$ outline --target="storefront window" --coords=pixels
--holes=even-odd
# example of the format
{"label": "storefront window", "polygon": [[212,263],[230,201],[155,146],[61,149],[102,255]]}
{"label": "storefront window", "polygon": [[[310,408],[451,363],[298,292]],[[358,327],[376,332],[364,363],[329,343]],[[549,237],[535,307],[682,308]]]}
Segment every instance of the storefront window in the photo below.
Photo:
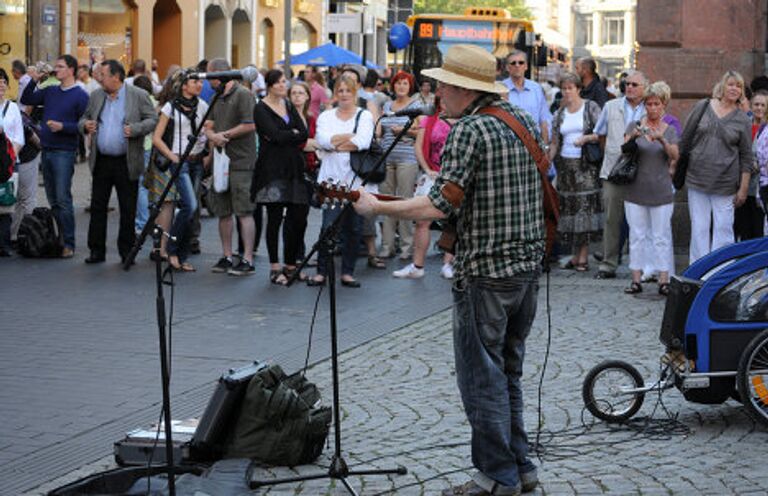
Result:
{"label": "storefront window", "polygon": [[308,24],[304,20],[294,17],[292,18],[291,41],[291,54],[300,54],[310,49],[311,41],[311,29]]}
{"label": "storefront window", "polygon": [[80,0],[78,15],[78,44],[77,55],[80,62],[85,63],[91,63],[108,59],[115,59],[120,61],[127,67],[133,62],[134,54],[133,43],[136,5],[127,0]]}
{"label": "storefront window", "polygon": [[26,15],[25,0],[5,0],[0,2],[0,67],[4,68],[9,75],[10,79],[9,84],[9,98],[17,98],[18,85],[15,79],[11,75],[11,71],[12,61],[16,59],[26,61]]}

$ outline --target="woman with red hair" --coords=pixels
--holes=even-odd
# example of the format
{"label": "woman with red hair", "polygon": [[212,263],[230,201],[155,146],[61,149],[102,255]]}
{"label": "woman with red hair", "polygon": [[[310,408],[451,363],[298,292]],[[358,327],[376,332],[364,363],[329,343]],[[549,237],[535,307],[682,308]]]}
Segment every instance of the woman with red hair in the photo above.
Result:
{"label": "woman with red hair", "polygon": [[[412,128],[396,145],[387,158],[386,167],[386,179],[380,186],[380,192],[408,198],[413,197],[416,178],[418,174],[419,167],[414,150],[414,142],[418,129]],[[394,92],[394,100],[384,104],[383,110],[384,114],[423,106],[419,100],[412,97],[416,90],[415,80],[412,74],[400,70],[391,80],[391,86]],[[386,116],[381,119],[377,128],[377,135],[381,140],[381,146],[387,150],[408,121],[409,117]],[[380,257],[388,258],[394,256],[396,252],[394,241],[395,228],[398,223],[397,219],[387,217],[384,221],[382,232],[382,246]],[[409,220],[400,220],[398,230],[400,240],[401,260],[410,260],[413,248],[413,223]],[[410,277],[412,276],[393,274],[397,277]]]}

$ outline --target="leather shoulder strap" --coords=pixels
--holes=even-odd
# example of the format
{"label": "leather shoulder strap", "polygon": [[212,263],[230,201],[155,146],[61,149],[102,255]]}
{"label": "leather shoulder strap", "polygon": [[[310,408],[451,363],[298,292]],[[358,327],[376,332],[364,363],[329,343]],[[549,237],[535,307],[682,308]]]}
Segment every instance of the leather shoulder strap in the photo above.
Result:
{"label": "leather shoulder strap", "polygon": [[523,143],[533,158],[536,163],[540,173],[546,177],[549,167],[549,160],[544,152],[529,131],[511,114],[499,108],[488,106],[480,109],[477,113],[491,115],[505,122],[514,132]]}

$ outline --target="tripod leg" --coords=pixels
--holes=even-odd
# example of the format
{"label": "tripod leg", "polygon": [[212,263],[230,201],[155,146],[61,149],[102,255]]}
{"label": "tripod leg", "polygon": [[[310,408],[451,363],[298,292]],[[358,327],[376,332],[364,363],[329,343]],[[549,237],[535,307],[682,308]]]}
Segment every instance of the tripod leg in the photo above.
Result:
{"label": "tripod leg", "polygon": [[337,480],[340,480],[349,493],[354,496],[358,496],[356,492],[349,483],[344,477],[342,477]]}
{"label": "tripod leg", "polygon": [[391,469],[381,469],[359,470],[349,470],[348,475],[360,476],[361,475],[386,475],[390,474],[399,475],[406,475],[408,472],[407,468],[402,466],[398,466],[397,468]]}

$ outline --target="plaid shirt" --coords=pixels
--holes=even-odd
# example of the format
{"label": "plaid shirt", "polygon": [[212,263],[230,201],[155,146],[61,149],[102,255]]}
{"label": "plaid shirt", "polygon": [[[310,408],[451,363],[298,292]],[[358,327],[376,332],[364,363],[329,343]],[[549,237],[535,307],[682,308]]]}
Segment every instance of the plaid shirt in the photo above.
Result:
{"label": "plaid shirt", "polygon": [[[534,161],[523,143],[505,123],[490,115],[474,114],[478,109],[488,105],[499,107],[513,115],[542,143],[540,135],[533,120],[529,114],[494,95],[484,95],[471,104],[449,133],[441,160],[441,172],[429,194],[429,198],[435,207],[446,214],[457,218],[458,242],[454,264],[456,278],[477,277],[503,278],[538,269],[544,255],[545,237],[540,176]],[[464,190],[464,199],[459,207],[455,208],[442,196],[441,189],[446,182],[453,182]]]}

